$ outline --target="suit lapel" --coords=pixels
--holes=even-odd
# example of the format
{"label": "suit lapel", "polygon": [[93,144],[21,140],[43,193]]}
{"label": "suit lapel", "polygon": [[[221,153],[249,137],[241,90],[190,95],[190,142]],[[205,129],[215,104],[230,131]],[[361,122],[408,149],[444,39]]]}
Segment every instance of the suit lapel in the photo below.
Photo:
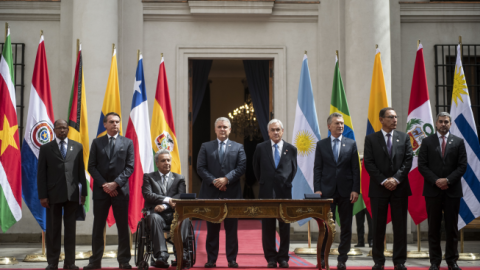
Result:
{"label": "suit lapel", "polygon": [[434,136],[435,141],[434,143],[436,152],[437,152],[439,156],[443,161],[441,146],[437,133],[435,133],[435,138]]}
{"label": "suit lapel", "polygon": [[396,147],[399,143],[400,142],[399,137],[399,133],[396,131],[393,132],[394,135],[392,137],[392,146],[391,159],[393,160],[395,156],[396,152]]}
{"label": "suit lapel", "polygon": [[387,156],[387,157],[389,156],[385,140],[385,136],[384,138],[383,133],[384,132],[381,131],[377,132],[380,142],[381,146],[384,151],[384,152]]}
{"label": "suit lapel", "polygon": [[332,145],[331,137],[331,136],[327,138],[329,138],[327,146],[328,146],[327,148],[327,152],[329,156],[330,155],[332,160],[335,161],[335,157],[334,157]]}
{"label": "suit lapel", "polygon": [[229,139],[225,145],[223,160],[220,162],[223,163],[225,161],[227,154],[231,147],[231,140]]}
{"label": "suit lapel", "polygon": [[449,152],[449,150],[451,147],[454,141],[454,140],[451,134],[449,134],[447,141],[446,139],[445,156],[444,154],[443,160],[445,163],[445,160]]}
{"label": "suit lapel", "polygon": [[[344,155],[345,156],[346,147],[344,146],[346,145],[345,140],[346,142],[346,137],[344,136],[342,136],[342,140],[340,142],[340,146],[339,144],[340,150],[338,158],[337,164],[341,164],[340,163],[342,159]],[[332,152],[333,154],[333,151]]]}
{"label": "suit lapel", "polygon": [[66,155],[65,160],[67,160],[71,154],[71,153],[73,150],[73,144],[71,140],[69,138],[66,151]]}
{"label": "suit lapel", "polygon": [[174,176],[172,172],[170,172],[170,174],[168,178],[166,189],[167,194],[170,189],[174,181]]}
{"label": "suit lapel", "polygon": [[114,150],[113,157],[110,158],[112,159],[116,156],[119,151],[119,150],[123,148],[123,140],[122,136],[118,135],[116,139],[115,140]]}
{"label": "suit lapel", "polygon": [[104,135],[101,140],[102,145],[103,144],[102,148],[106,155],[107,155],[108,159],[111,159],[110,155],[109,146],[109,140],[107,135]]}
{"label": "suit lapel", "polygon": [[159,171],[153,173],[153,177],[151,178],[153,178],[155,183],[158,187],[158,188],[160,191],[161,195],[167,195],[165,194],[164,193],[162,187],[162,177],[160,175]]}
{"label": "suit lapel", "polygon": [[266,145],[267,155],[268,157],[269,155],[269,159],[274,169],[276,168],[275,165],[274,157],[273,156],[273,149],[272,142],[270,139]]}
{"label": "suit lapel", "polygon": [[53,148],[52,150],[57,156],[63,160],[63,158],[60,151],[59,146],[55,138],[54,141],[51,145],[52,149]]}
{"label": "suit lapel", "polygon": [[219,146],[218,139],[215,139],[213,142],[214,149],[214,153],[216,158],[219,163],[220,165],[221,163],[219,156]]}

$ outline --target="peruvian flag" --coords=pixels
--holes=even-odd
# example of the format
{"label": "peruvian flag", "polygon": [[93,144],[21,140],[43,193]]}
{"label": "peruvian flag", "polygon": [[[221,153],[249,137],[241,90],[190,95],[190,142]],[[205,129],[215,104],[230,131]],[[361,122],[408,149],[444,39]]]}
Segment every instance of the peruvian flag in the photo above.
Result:
{"label": "peruvian flag", "polygon": [[413,75],[408,114],[406,131],[410,138],[414,155],[411,171],[408,176],[413,196],[409,196],[409,200],[408,209],[411,216],[416,225],[427,219],[426,205],[425,200],[422,195],[423,192],[424,180],[418,169],[418,156],[422,140],[435,132],[432,117],[428,90],[426,73],[423,54],[423,45],[419,44],[417,51]]}
{"label": "peruvian flag", "polygon": [[142,216],[141,211],[144,206],[144,199],[142,194],[143,174],[154,171],[153,162],[152,147],[150,139],[150,130],[148,109],[147,96],[144,77],[143,66],[143,56],[140,54],[135,77],[131,110],[125,136],[133,141],[134,149],[134,171],[129,180],[130,197],[128,215],[128,221],[132,234],[136,231],[137,224]]}

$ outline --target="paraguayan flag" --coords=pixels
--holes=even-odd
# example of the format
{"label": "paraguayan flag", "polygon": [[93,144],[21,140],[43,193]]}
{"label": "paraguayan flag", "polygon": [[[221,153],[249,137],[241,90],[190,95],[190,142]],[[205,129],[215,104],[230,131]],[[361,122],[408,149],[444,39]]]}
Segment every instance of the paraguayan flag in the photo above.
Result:
{"label": "paraguayan flag", "polygon": [[[297,159],[298,167],[297,172],[292,184],[292,195],[293,199],[303,199],[305,193],[310,194],[314,192],[313,182],[313,178],[316,143],[321,139],[316,110],[313,94],[311,81],[309,72],[307,55],[305,53],[303,60],[300,78],[294,126],[293,135],[293,144],[297,147],[298,153]],[[310,219],[306,219],[298,222],[300,226],[304,224]]]}
{"label": "paraguayan flag", "polygon": [[461,200],[458,223],[459,230],[468,224],[474,219],[480,216],[480,145],[472,110],[471,105],[468,88],[466,82],[461,59],[460,49],[460,45],[457,46],[457,55],[455,68],[451,110],[452,124],[450,131],[453,134],[465,140],[465,145],[467,153],[468,164],[466,173],[462,177],[463,198]]}

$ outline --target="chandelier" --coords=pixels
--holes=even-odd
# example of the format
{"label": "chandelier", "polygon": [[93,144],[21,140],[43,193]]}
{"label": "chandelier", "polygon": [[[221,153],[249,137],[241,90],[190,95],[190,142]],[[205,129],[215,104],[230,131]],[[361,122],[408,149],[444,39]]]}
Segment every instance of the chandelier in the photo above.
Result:
{"label": "chandelier", "polygon": [[232,122],[232,127],[234,127],[233,132],[237,135],[241,135],[243,130],[244,137],[249,139],[250,141],[261,139],[262,137],[256,117],[252,101],[250,95],[244,104],[228,114]]}

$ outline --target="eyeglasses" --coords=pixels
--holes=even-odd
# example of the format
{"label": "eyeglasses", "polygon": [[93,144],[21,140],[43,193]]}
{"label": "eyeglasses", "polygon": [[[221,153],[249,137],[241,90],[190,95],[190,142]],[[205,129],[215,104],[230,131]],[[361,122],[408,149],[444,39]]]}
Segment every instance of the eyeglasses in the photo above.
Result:
{"label": "eyeglasses", "polygon": [[394,119],[395,117],[395,119],[399,118],[395,115],[389,115],[391,116],[387,116],[384,118]]}

